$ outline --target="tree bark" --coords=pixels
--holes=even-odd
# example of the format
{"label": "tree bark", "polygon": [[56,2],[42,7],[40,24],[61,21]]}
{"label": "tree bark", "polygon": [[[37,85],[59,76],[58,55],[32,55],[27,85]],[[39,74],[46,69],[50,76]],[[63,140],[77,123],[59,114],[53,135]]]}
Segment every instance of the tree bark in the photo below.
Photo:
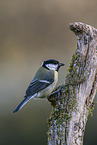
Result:
{"label": "tree bark", "polygon": [[49,128],[48,133],[48,145],[82,145],[83,143],[83,138],[86,124],[88,117],[88,116],[92,111],[94,108],[94,103],[93,101],[97,91],[97,29],[96,29],[89,25],[80,22],[77,22],[70,24],[70,28],[75,34],[77,38],[77,48],[74,55],[73,54],[72,58],[68,71],[64,85],[62,85],[60,92],[47,98],[50,101],[53,108],[51,114],[51,115],[47,122]]}

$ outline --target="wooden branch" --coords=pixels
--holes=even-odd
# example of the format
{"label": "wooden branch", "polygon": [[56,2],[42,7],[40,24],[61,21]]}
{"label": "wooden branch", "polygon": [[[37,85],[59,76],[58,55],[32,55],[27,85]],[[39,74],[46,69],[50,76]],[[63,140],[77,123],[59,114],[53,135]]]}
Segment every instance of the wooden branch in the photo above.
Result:
{"label": "wooden branch", "polygon": [[49,128],[48,133],[48,145],[82,145],[83,143],[83,137],[88,116],[92,111],[94,109],[94,105],[93,101],[97,91],[97,29],[96,29],[89,25],[80,22],[77,22],[70,24],[70,28],[75,34],[77,38],[77,48],[75,53],[72,57],[72,60],[69,67],[65,82],[61,89],[60,96],[57,94],[49,97],[48,99],[51,103],[53,107],[51,115],[47,123]]}

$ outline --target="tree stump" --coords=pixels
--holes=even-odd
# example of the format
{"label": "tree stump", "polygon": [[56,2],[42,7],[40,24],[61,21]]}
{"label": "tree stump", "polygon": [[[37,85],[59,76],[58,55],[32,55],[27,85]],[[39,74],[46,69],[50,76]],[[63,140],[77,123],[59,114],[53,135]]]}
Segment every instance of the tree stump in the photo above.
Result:
{"label": "tree stump", "polygon": [[72,58],[68,71],[65,82],[66,83],[62,85],[60,92],[47,98],[50,101],[53,108],[50,117],[47,122],[49,128],[48,133],[48,145],[82,145],[83,143],[83,138],[85,130],[86,123],[88,118],[88,116],[92,111],[94,108],[94,103],[93,101],[97,91],[97,29],[89,25],[80,22],[70,23],[70,28],[75,34],[77,38],[77,48],[74,55],[73,54]]}

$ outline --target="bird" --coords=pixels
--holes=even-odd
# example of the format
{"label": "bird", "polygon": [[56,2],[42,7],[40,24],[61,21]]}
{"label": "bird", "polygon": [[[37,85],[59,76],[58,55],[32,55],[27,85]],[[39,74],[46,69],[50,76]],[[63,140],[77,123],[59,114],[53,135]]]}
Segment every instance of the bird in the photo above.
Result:
{"label": "bird", "polygon": [[38,70],[34,76],[33,80],[30,83],[25,93],[25,95],[23,101],[17,106],[13,112],[14,113],[20,110],[27,102],[33,98],[45,98],[49,96],[53,91],[55,88],[58,81],[58,72],[60,67],[65,65],[63,64],[65,63],[58,63],[60,62],[54,59],[48,59],[50,60],[43,61],[41,66]]}

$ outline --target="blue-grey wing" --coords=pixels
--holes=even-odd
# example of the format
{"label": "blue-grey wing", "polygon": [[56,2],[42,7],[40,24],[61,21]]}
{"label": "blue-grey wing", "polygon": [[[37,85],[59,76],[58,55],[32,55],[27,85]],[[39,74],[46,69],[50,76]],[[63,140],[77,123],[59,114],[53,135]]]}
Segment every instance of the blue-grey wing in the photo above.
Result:
{"label": "blue-grey wing", "polygon": [[41,66],[35,75],[32,81],[28,87],[26,91],[26,93],[25,97],[32,95],[33,95],[38,92],[44,89],[54,82],[54,71],[48,70],[42,67]]}
{"label": "blue-grey wing", "polygon": [[44,80],[39,80],[35,79],[37,80],[32,80],[32,81],[26,91],[26,93],[25,97],[32,95],[33,95],[38,92],[44,89],[49,86],[49,85],[53,83],[53,81],[51,82]]}

